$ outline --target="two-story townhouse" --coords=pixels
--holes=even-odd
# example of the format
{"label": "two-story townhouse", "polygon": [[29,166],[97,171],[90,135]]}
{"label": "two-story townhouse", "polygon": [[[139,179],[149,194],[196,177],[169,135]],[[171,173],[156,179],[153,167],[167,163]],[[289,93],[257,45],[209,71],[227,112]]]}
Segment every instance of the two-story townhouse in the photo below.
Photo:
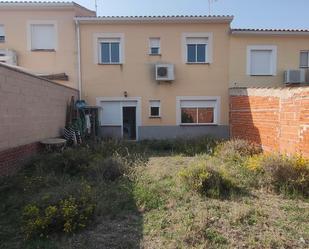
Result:
{"label": "two-story townhouse", "polygon": [[77,88],[77,47],[76,30],[74,17],[79,16],[96,16],[95,12],[87,9],[73,2],[69,3],[63,2],[0,2],[0,61],[7,60],[11,65],[15,65],[27,71],[32,72],[38,75],[42,75],[65,85]]}
{"label": "two-story townhouse", "polygon": [[[228,87],[273,87],[284,86],[284,72],[289,69],[309,68],[309,30],[252,30],[230,29],[231,16],[164,16],[162,17],[86,17],[76,18],[79,26],[81,49],[81,73],[82,96],[90,103],[101,107],[101,128],[103,136],[129,137],[133,139],[158,138],[172,138],[180,136],[196,136],[206,134],[222,137],[228,137]],[[174,68],[173,80],[167,82],[157,79],[157,66],[162,64],[170,65]]]}
{"label": "two-story townhouse", "polygon": [[[81,72],[82,98],[86,99],[88,103],[102,107],[101,116],[102,135],[124,137],[133,139],[160,138],[171,138],[181,136],[195,136],[205,134],[210,134],[221,137],[228,137],[228,103],[229,69],[230,23],[234,19],[230,16],[172,16],[168,17],[81,17],[76,19],[79,25],[81,60]],[[166,64],[174,68],[173,81],[156,80],[156,68],[157,64]]]}

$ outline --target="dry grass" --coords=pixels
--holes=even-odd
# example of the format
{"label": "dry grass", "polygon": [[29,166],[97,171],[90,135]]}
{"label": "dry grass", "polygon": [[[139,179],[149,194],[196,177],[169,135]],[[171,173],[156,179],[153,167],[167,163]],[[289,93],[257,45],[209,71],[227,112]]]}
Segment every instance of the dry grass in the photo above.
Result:
{"label": "dry grass", "polygon": [[[105,182],[103,178],[96,177],[97,170],[92,177],[98,180],[92,182],[95,189],[98,202],[95,221],[87,229],[70,236],[52,235],[48,238],[29,241],[25,244],[18,226],[18,218],[17,214],[20,204],[15,201],[20,199],[20,190],[12,191],[9,196],[4,188],[0,191],[3,202],[0,207],[0,248],[58,249],[128,249],[132,248],[159,249],[169,249],[182,248],[186,249],[203,248],[254,248],[258,249],[269,248],[309,248],[309,204],[308,199],[288,199],[283,196],[268,192],[264,190],[256,190],[252,188],[249,195],[241,195],[226,199],[216,199],[208,198],[186,188],[179,176],[179,171],[203,160],[213,160],[207,155],[192,156],[171,155],[169,156],[153,156],[142,162],[128,176],[122,177],[114,181]],[[4,216],[11,215],[13,219]]]}
{"label": "dry grass", "polygon": [[309,236],[309,203],[301,200],[289,200],[277,195],[264,192],[253,192],[253,195],[233,200],[224,200],[206,199],[196,194],[182,189],[182,185],[175,175],[178,170],[190,164],[195,160],[201,160],[197,158],[175,157],[166,157],[164,158],[152,158],[145,173],[156,181],[169,178],[175,182],[175,186],[168,190],[170,197],[163,208],[157,209],[144,213],[144,237],[142,242],[143,248],[308,248]]}

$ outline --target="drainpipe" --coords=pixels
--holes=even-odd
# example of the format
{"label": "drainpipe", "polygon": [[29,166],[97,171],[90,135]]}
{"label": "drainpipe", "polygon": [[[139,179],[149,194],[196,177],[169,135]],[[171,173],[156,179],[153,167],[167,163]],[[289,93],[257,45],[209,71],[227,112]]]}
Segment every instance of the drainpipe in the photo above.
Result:
{"label": "drainpipe", "polygon": [[78,72],[78,84],[79,96],[79,100],[81,100],[82,85],[81,72],[81,59],[80,42],[80,25],[78,20],[75,20],[76,29],[77,37],[77,56]]}

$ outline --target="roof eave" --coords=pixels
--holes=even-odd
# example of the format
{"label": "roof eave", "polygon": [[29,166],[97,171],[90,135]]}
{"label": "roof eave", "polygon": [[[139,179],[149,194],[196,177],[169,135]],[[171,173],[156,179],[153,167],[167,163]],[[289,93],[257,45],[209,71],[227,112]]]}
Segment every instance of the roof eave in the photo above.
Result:
{"label": "roof eave", "polygon": [[233,35],[250,35],[267,36],[284,36],[288,35],[293,36],[293,35],[300,36],[309,36],[309,31],[252,31],[232,30],[231,33]]}
{"label": "roof eave", "polygon": [[226,16],[228,17],[98,17],[94,18],[88,17],[75,17],[75,20],[80,22],[83,23],[231,23],[234,17],[230,16]]}

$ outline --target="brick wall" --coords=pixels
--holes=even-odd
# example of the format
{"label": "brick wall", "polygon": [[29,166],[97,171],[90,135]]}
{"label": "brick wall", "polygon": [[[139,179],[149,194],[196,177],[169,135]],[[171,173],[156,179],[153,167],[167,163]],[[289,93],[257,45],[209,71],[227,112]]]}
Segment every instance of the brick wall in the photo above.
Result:
{"label": "brick wall", "polygon": [[288,154],[297,153],[301,153],[305,156],[309,156],[309,87],[295,87],[291,88],[282,88],[278,89],[264,88],[230,88],[230,133],[232,137],[247,139],[262,145],[265,151],[277,151]]}
{"label": "brick wall", "polygon": [[38,149],[36,142],[46,138],[59,136],[65,124],[66,112],[66,106],[71,97],[74,96],[77,98],[78,94],[77,90],[49,81],[7,66],[0,64],[0,175],[9,172],[16,166],[27,157]]}

